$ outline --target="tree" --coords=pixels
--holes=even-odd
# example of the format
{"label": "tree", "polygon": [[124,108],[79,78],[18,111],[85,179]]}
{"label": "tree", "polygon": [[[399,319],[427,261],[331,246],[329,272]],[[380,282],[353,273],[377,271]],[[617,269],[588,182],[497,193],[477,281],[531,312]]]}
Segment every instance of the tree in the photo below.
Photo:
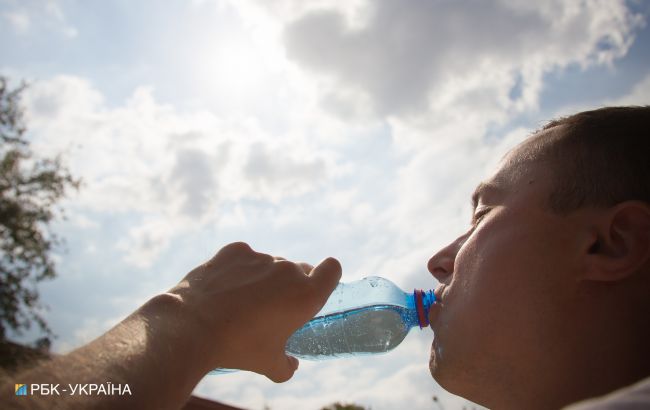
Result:
{"label": "tree", "polygon": [[39,343],[47,345],[53,333],[39,312],[42,307],[36,287],[36,282],[56,277],[55,265],[50,253],[63,242],[51,229],[51,222],[58,216],[62,216],[62,212],[57,206],[57,202],[64,197],[69,189],[78,189],[80,180],[74,178],[62,163],[60,155],[53,158],[36,158],[27,139],[23,115],[24,111],[20,104],[21,94],[26,87],[25,83],[13,89],[9,88],[7,78],[0,76],[0,341],[5,341],[8,328],[19,334],[36,323],[45,336]]}

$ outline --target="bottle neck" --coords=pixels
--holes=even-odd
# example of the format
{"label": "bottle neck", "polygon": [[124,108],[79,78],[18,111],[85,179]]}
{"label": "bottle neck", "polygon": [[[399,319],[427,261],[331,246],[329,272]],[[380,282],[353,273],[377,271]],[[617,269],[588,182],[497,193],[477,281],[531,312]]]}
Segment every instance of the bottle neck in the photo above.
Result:
{"label": "bottle neck", "polygon": [[436,300],[432,290],[424,291],[415,289],[412,294],[408,295],[408,307],[413,311],[416,321],[411,325],[415,326],[417,324],[421,329],[429,326],[428,316],[430,307]]}

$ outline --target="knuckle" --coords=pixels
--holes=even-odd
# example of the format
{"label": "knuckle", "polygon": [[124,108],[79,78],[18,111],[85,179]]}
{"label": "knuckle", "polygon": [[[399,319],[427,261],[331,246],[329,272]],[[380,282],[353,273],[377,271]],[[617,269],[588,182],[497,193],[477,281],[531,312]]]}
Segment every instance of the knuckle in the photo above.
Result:
{"label": "knuckle", "polygon": [[213,258],[213,260],[221,257],[226,258],[239,257],[251,255],[255,253],[252,249],[247,243],[243,242],[233,242],[221,248]]}
{"label": "knuckle", "polygon": [[229,261],[245,258],[255,253],[247,243],[243,242],[233,242],[222,247],[212,258],[201,266],[205,269],[209,269]]}
{"label": "knuckle", "polygon": [[254,252],[250,246],[247,243],[239,241],[241,242],[234,242],[227,245],[222,249],[225,251],[236,253],[252,253]]}
{"label": "knuckle", "polygon": [[273,262],[273,258],[268,254],[256,252],[245,242],[240,241],[238,242],[234,242],[227,245],[220,249],[214,257],[210,259],[206,265],[209,267],[213,265],[217,266],[221,264],[238,263],[267,264]]}

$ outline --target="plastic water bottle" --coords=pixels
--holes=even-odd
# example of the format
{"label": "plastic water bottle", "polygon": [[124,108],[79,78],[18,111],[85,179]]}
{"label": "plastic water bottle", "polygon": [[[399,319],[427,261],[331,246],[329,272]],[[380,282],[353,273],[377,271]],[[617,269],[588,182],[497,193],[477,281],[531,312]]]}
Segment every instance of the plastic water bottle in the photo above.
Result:
{"label": "plastic water bottle", "polygon": [[[398,346],[404,339],[412,327],[419,326],[421,330],[429,325],[428,318],[429,307],[436,301],[433,291],[414,290],[413,293],[405,293],[389,280],[379,277],[369,277],[350,283],[339,283],[323,307],[316,316],[293,334],[288,340],[285,352],[298,358],[310,360],[322,360],[388,352]],[[216,369],[212,374],[218,374],[233,371],[229,369]]]}
{"label": "plastic water bottle", "polygon": [[412,327],[418,326],[422,328],[428,326],[428,309],[435,299],[432,291],[415,290],[411,295],[404,292],[387,279],[376,277],[368,277],[348,284],[340,283],[334,291],[324,306],[311,321],[307,323],[290,337],[286,346],[287,353],[300,358],[311,360],[320,360],[388,352],[398,346],[404,339]]}

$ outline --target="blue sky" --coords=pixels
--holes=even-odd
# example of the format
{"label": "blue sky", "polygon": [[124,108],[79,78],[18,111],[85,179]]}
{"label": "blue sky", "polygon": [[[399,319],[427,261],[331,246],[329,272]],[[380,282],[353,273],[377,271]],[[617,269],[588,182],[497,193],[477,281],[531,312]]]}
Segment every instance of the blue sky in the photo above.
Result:
{"label": "blue sky", "polygon": [[[469,196],[477,182],[488,176],[504,153],[549,119],[580,110],[615,104],[647,104],[650,99],[650,3],[641,1],[492,1],[426,1],[356,0],[352,1],[244,0],[144,1],[0,0],[0,72],[16,81],[24,78],[31,84],[24,97],[31,141],[41,155],[63,153],[73,173],[84,179],[83,188],[63,203],[68,219],[57,223],[56,229],[67,241],[67,251],[57,252],[59,278],[40,286],[48,321],[57,335],[53,350],[64,353],[104,332],[153,295],[174,285],[184,274],[231,240],[245,240],[257,250],[313,264],[330,255],[342,261],[345,282],[369,275],[386,276],[404,289],[435,287],[425,265],[429,256],[466,229],[470,218]],[[279,386],[248,372],[204,379],[195,393],[249,408],[316,408],[341,399],[379,408],[430,408],[434,393],[452,408],[465,402],[442,391],[430,378],[427,367],[430,331],[411,334],[400,347],[386,356],[303,364],[294,380]]]}

